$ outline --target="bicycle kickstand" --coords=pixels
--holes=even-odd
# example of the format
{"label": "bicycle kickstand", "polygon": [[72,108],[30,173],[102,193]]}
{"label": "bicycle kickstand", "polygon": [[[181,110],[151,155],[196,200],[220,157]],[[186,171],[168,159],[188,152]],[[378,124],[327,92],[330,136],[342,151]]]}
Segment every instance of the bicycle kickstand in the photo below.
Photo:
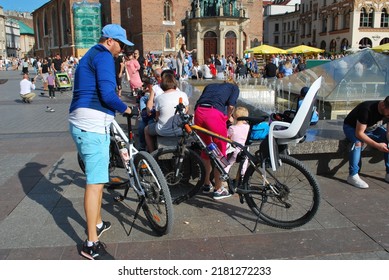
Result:
{"label": "bicycle kickstand", "polygon": [[260,219],[260,217],[258,214],[254,228],[252,231],[252,233],[255,233],[257,228],[258,223]]}
{"label": "bicycle kickstand", "polygon": [[145,201],[145,197],[141,197],[140,201],[139,202],[136,210],[134,216],[130,229],[127,235],[128,236],[130,235],[133,227],[138,216],[139,212]]}
{"label": "bicycle kickstand", "polygon": [[267,199],[264,197],[262,197],[262,202],[260,207],[259,212],[257,216],[257,217],[254,229],[253,228],[252,233],[256,232],[257,226],[260,219],[260,215],[262,208],[264,199],[265,200]]}

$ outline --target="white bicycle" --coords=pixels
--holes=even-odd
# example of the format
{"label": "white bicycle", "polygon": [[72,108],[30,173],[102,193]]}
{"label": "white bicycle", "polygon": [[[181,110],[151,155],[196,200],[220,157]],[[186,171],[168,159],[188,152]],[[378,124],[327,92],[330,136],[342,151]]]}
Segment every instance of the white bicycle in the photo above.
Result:
{"label": "white bicycle", "polygon": [[[170,232],[173,225],[173,211],[172,200],[166,180],[158,164],[155,160],[149,153],[142,151],[138,151],[134,146],[131,118],[137,114],[124,114],[123,116],[127,118],[128,136],[127,136],[117,122],[114,120],[111,125],[110,134],[111,139],[110,144],[110,159],[109,170],[110,174],[117,168],[125,169],[129,179],[119,185],[124,186],[124,194],[113,198],[117,202],[123,202],[127,197],[128,192],[131,187],[138,196],[138,204],[131,227],[131,230],[141,208],[142,208],[151,227],[157,234],[161,236]],[[80,155],[78,153],[78,162],[82,171],[85,172],[85,165]],[[136,107],[133,111],[137,111]]]}

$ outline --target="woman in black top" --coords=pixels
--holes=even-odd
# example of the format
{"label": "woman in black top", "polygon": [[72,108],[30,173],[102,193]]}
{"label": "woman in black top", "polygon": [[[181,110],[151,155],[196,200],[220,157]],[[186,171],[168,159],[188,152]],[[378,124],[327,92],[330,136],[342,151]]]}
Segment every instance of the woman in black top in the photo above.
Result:
{"label": "woman in black top", "polygon": [[48,90],[48,85],[47,78],[49,74],[49,65],[47,59],[45,58],[42,63],[41,66],[41,74],[43,81],[43,90],[46,91]]}

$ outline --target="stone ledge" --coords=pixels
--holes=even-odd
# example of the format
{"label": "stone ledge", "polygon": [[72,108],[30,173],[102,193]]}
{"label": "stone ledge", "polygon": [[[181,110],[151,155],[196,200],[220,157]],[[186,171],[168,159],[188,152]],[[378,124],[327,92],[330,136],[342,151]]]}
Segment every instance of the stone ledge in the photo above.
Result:
{"label": "stone ledge", "polygon": [[[350,143],[345,139],[340,140],[320,140],[312,142],[306,142],[298,144],[295,146],[290,146],[290,151],[292,156],[304,162],[308,166],[310,170],[316,174],[334,175],[338,173],[348,173],[348,152]],[[368,147],[362,151],[362,172],[369,172],[384,169],[383,157],[382,153],[377,150]]]}
{"label": "stone ledge", "polygon": [[[345,138],[341,139],[317,137],[315,141],[311,136],[317,132],[324,132],[319,128],[311,128],[308,134],[307,141],[301,143],[289,145],[289,149],[292,156],[304,162],[304,163],[314,174],[329,175],[334,175],[338,173],[348,173],[348,155],[349,143]],[[377,150],[371,149],[368,147],[362,151],[362,171],[366,172],[379,170],[384,168],[382,153]],[[158,137],[158,148],[177,145],[178,137]],[[258,148],[259,143],[253,143],[251,146],[251,151],[255,152]],[[339,138],[343,137],[341,133],[336,133],[331,136]]]}

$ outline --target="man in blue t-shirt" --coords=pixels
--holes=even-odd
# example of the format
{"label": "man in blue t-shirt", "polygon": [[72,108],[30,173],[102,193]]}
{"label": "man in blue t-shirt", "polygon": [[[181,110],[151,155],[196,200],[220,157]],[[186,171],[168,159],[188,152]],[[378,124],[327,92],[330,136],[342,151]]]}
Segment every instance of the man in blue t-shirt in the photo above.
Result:
{"label": "man in blue t-shirt", "polygon": [[98,239],[101,234],[110,228],[111,224],[101,219],[101,204],[104,184],[110,181],[108,168],[109,164],[110,127],[116,112],[131,114],[131,110],[125,103],[120,100],[116,93],[116,78],[114,57],[119,55],[125,45],[134,46],[126,37],[126,31],[117,24],[108,24],[102,30],[102,35],[98,44],[91,48],[80,61],[75,73],[73,98],[69,110],[69,127],[74,141],[85,165],[86,184],[84,204],[87,226],[87,240],[82,244],[81,255],[89,259],[114,259],[105,249],[104,245]]}

